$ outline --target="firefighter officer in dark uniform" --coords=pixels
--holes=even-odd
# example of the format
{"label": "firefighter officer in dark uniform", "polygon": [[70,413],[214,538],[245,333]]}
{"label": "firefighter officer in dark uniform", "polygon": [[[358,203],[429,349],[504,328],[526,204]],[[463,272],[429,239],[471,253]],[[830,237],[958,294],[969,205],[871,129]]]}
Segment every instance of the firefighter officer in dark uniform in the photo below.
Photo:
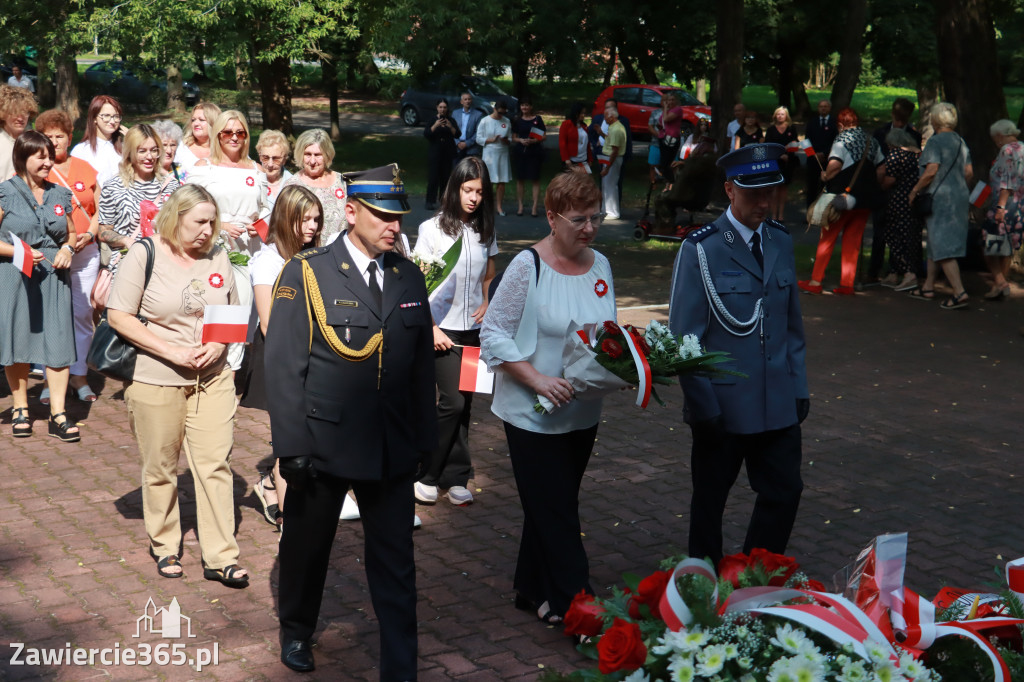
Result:
{"label": "firefighter officer in dark uniform", "polygon": [[316,629],[331,549],[344,497],[351,486],[357,498],[365,535],[365,567],[373,605],[380,627],[380,680],[416,680],[417,669],[416,594],[412,520],[414,516],[413,483],[437,440],[432,325],[423,274],[414,263],[392,252],[400,239],[401,217],[410,210],[397,164],[344,175],[350,195],[344,210],[349,230],[330,245],[302,252],[286,263],[274,291],[272,314],[266,337],[265,366],[274,452],[288,486],[287,510],[280,545],[279,609],[283,664],[302,673],[315,669],[310,641]]}
{"label": "firefighter officer in dark uniform", "polygon": [[694,490],[690,510],[689,555],[709,558],[716,563],[723,557],[722,519],[728,496],[743,463],[756,499],[743,547],[745,554],[758,547],[782,554],[788,542],[802,492],[800,424],[810,409],[805,363],[805,345],[792,239],[783,224],[766,218],[773,188],[784,181],[777,160],[786,150],[779,144],[755,144],[726,154],[717,161],[726,174],[725,189],[731,203],[727,211],[712,223],[688,235],[677,256],[672,287],[669,326],[675,334],[694,334],[709,351],[728,351],[734,360],[728,367],[747,376],[681,377],[684,394],[684,418],[692,430],[691,472]]}

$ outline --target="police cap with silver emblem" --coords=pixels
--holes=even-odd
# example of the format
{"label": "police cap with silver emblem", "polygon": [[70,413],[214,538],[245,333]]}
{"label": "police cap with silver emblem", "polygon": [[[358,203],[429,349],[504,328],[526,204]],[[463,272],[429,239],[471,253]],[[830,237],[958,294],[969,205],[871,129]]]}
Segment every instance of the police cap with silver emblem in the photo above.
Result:
{"label": "police cap with silver emblem", "polygon": [[394,162],[385,166],[362,171],[343,173],[342,176],[346,183],[350,199],[356,200],[374,209],[388,213],[403,214],[410,212],[410,207],[401,177],[402,172]]}
{"label": "police cap with silver emblem", "polygon": [[786,151],[783,145],[772,143],[751,144],[726,154],[718,159],[717,165],[725,170],[727,180],[742,188],[757,188],[782,184],[784,180],[777,161]]}

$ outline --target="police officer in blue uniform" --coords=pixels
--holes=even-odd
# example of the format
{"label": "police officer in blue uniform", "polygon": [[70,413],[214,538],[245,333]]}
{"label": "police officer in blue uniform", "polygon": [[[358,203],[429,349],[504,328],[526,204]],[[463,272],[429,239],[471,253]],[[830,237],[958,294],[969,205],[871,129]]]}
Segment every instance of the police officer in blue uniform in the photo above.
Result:
{"label": "police officer in blue uniform", "polygon": [[329,246],[301,252],[286,264],[275,288],[271,319],[266,336],[265,367],[274,452],[289,488],[280,547],[279,609],[283,664],[302,673],[315,669],[310,641],[316,629],[331,549],[344,496],[353,487],[359,505],[365,536],[365,566],[374,610],[380,625],[380,680],[416,680],[417,670],[416,589],[411,520],[414,516],[413,482],[437,441],[432,324],[423,275],[414,263],[392,252],[400,236],[401,216],[410,210],[397,165],[344,175],[350,196],[344,212],[350,229]]}
{"label": "police officer in blue uniform", "polygon": [[791,235],[781,223],[766,218],[773,187],[784,182],[777,160],[786,150],[779,144],[752,144],[722,156],[717,163],[725,172],[730,208],[714,222],[694,232],[684,241],[676,260],[672,288],[669,326],[675,334],[695,334],[708,351],[726,351],[733,357],[729,367],[747,376],[680,378],[685,397],[684,418],[692,430],[691,472],[694,491],[690,507],[689,555],[709,558],[717,564],[723,555],[722,516],[731,489],[744,462],[756,499],[743,547],[745,553],[758,547],[782,554],[786,548],[802,493],[800,424],[810,410],[805,365],[805,344]]}

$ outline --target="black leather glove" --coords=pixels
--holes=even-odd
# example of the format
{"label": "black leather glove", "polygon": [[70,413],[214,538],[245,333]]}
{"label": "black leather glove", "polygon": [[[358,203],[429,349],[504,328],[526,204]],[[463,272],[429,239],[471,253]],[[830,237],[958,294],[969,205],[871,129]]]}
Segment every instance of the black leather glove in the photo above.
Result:
{"label": "black leather glove", "polygon": [[798,423],[802,424],[808,415],[810,407],[810,399],[798,399],[796,401],[796,407],[798,419]]}
{"label": "black leather glove", "polygon": [[316,478],[316,472],[313,466],[312,459],[308,456],[279,458],[279,468],[281,475],[291,489],[298,491],[302,491],[306,486],[309,481]]}

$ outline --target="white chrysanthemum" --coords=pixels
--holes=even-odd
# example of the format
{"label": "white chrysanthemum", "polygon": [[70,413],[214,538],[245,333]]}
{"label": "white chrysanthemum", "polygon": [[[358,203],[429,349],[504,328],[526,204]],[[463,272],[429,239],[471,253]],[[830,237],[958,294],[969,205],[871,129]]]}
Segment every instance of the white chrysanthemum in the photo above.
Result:
{"label": "white chrysanthemum", "polygon": [[826,678],[826,669],[823,658],[818,660],[802,655],[792,659],[790,671],[794,678],[798,682],[824,682]]}
{"label": "white chrysanthemum", "polygon": [[706,677],[717,674],[724,666],[727,659],[725,648],[723,645],[718,644],[708,646],[696,654],[697,672],[701,675]]}
{"label": "white chrysanthemum", "polygon": [[899,667],[905,677],[915,680],[920,679],[926,680],[930,679],[931,673],[921,662],[915,659],[910,654],[902,654],[899,660]]}
{"label": "white chrysanthemum", "polygon": [[873,682],[900,682],[906,679],[899,670],[890,662],[885,664],[875,666]]}
{"label": "white chrysanthemum", "polygon": [[662,636],[657,639],[657,644],[650,650],[657,655],[665,655],[673,653],[681,653],[689,650],[686,640],[689,631],[666,631]]}
{"label": "white chrysanthemum", "polygon": [[622,682],[650,682],[650,678],[648,674],[642,669],[638,669],[626,677]]}
{"label": "white chrysanthemum", "polygon": [[742,669],[747,670],[751,669],[753,667],[754,663],[753,659],[748,656],[742,656],[737,659],[737,663]]}
{"label": "white chrysanthemum", "polygon": [[739,649],[737,645],[733,643],[728,643],[724,645],[725,653],[727,660],[731,660],[736,659],[739,655]]}
{"label": "white chrysanthemum", "polygon": [[793,659],[783,658],[775,661],[770,668],[766,678],[767,682],[798,682],[794,674],[792,668]]}
{"label": "white chrysanthemum", "polygon": [[836,678],[836,682],[866,682],[870,679],[870,675],[863,662],[847,659],[842,665],[840,674]]}
{"label": "white chrysanthemum", "polygon": [[771,638],[770,642],[775,645],[792,654],[797,654],[804,650],[808,640],[804,632],[798,628],[794,628],[788,623],[776,627],[775,636]]}
{"label": "white chrysanthemum", "polygon": [[871,661],[877,665],[886,663],[890,661],[891,651],[879,643],[868,641],[863,644]]}
{"label": "white chrysanthemum", "polygon": [[671,682],[693,682],[696,678],[696,670],[692,657],[675,656],[668,666]]}
{"label": "white chrysanthemum", "polygon": [[696,336],[692,334],[688,334],[683,337],[681,345],[680,344],[679,354],[683,359],[687,359],[698,356],[702,354],[699,342]]}
{"label": "white chrysanthemum", "polygon": [[695,652],[702,648],[707,642],[709,638],[707,634],[695,628],[685,632],[681,642],[681,651],[686,652]]}

